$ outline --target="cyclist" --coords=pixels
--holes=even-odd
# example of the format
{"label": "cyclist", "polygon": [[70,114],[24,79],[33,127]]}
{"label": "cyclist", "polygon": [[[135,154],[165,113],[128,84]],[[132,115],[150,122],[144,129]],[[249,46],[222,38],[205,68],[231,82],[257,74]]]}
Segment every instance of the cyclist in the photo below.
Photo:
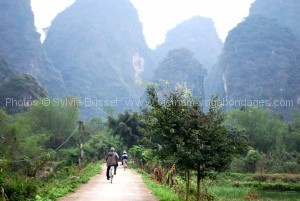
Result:
{"label": "cyclist", "polygon": [[[127,165],[128,155],[126,151],[124,149],[122,156],[122,165]],[[123,164],[123,163],[124,159],[126,164]]]}
{"label": "cyclist", "polygon": [[109,171],[112,165],[113,167],[114,165],[114,175],[116,175],[116,170],[118,165],[118,161],[119,157],[117,153],[115,152],[115,148],[113,147],[111,147],[107,157],[106,160],[107,165],[107,169],[106,173],[107,179],[108,180],[110,179],[109,175]]}

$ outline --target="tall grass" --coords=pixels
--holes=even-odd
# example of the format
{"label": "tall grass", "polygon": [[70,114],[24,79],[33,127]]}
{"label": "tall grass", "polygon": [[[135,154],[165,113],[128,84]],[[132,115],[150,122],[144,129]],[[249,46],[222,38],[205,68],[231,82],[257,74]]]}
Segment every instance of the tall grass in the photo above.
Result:
{"label": "tall grass", "polygon": [[157,197],[159,201],[181,201],[182,199],[181,200],[177,194],[176,194],[174,190],[169,187],[166,186],[159,183],[154,180],[152,180],[150,175],[146,173],[142,170],[138,169],[136,169],[138,173],[142,175],[142,178],[145,183],[149,188]]}
{"label": "tall grass", "polygon": [[241,187],[221,186],[217,186],[210,188],[210,192],[217,196],[217,200],[222,201],[245,201],[247,197],[251,197],[251,192],[255,192],[255,193],[257,197],[255,200],[253,197],[253,200],[262,201],[270,201],[274,200],[287,201],[299,201],[300,199],[300,193],[298,192],[286,192],[266,191],[256,191],[253,189],[245,187]]}
{"label": "tall grass", "polygon": [[209,189],[209,191],[218,197],[218,199],[223,200],[244,200],[243,198],[250,190],[250,188],[240,188],[229,186],[214,186]]}
{"label": "tall grass", "polygon": [[287,201],[300,201],[300,193],[298,192],[284,192],[266,191],[259,191],[260,194],[262,198],[261,200],[266,201],[276,200]]}

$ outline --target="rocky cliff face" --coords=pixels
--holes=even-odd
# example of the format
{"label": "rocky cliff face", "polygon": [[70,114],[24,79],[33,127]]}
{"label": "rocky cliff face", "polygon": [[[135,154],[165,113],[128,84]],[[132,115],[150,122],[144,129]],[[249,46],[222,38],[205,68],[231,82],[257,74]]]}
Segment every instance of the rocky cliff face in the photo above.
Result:
{"label": "rocky cliff face", "polygon": [[[166,38],[165,42],[157,47],[155,51],[156,58],[159,63],[162,60],[167,56],[169,51],[178,48],[186,48],[191,51],[194,55],[195,59],[199,61],[207,71],[207,75],[203,83],[192,83],[200,89],[200,92],[204,86],[204,90],[202,94],[207,96],[202,98],[209,99],[216,86],[216,80],[215,71],[213,75],[212,73],[213,69],[219,55],[223,46],[222,42],[218,36],[212,20],[210,19],[198,16],[196,16],[188,20],[187,20],[179,24],[173,29],[168,32]],[[168,76],[172,76],[171,74]]]}
{"label": "rocky cliff face", "polygon": [[193,52],[195,57],[199,62],[203,64],[203,67],[210,71],[211,67],[215,63],[223,45],[220,39],[217,34],[213,21],[210,19],[198,16],[196,16],[188,20],[187,20],[179,24],[173,29],[168,32],[166,38],[165,42],[157,47],[155,51],[156,56],[158,61],[160,61],[167,56],[168,52],[173,49],[180,48],[186,48]]}
{"label": "rocky cliff face", "polygon": [[277,20],[279,24],[289,27],[293,32],[298,39],[300,39],[300,14],[299,10],[300,6],[300,1],[296,0],[256,0],[252,5],[250,9],[250,16],[255,15],[261,15],[267,18]]}
{"label": "rocky cliff face", "polygon": [[176,49],[170,50],[166,58],[163,59],[158,67],[155,72],[153,80],[157,83],[166,81],[169,83],[171,88],[175,88],[177,84],[181,84],[186,83],[187,87],[192,93],[192,95],[200,98],[204,98],[204,79],[207,73],[205,68],[203,68],[202,64],[196,59],[191,51],[185,48]]}
{"label": "rocky cliff face", "polygon": [[[282,79],[286,79],[287,83],[286,87],[279,89],[282,93],[286,99],[293,100],[294,107],[300,107],[300,76],[299,53],[300,29],[300,11],[299,13],[300,5],[300,1],[294,0],[256,0],[253,4],[250,10],[250,16],[260,15],[270,19],[276,20],[281,26],[288,27],[289,29],[297,39],[297,41],[294,41],[291,45],[289,42],[289,53],[290,55],[289,60],[283,60],[279,62],[281,65],[285,65],[289,68],[287,74],[282,74]],[[286,35],[282,35],[283,39]]]}
{"label": "rocky cliff face", "polygon": [[101,100],[107,100],[118,99],[119,104],[117,108],[119,110],[125,107],[123,104],[126,99],[136,98],[140,96],[141,90],[136,84],[138,80],[147,80],[151,75],[153,66],[151,62],[151,51],[146,45],[142,31],[142,26],[138,18],[137,12],[128,0],[77,0],[74,4],[58,15],[52,23],[44,43],[44,47],[57,69],[61,71],[69,93],[76,96],[86,97],[90,97]]}
{"label": "rocky cliff face", "polygon": [[0,3],[0,18],[1,22],[0,27],[0,57],[4,59],[16,72],[23,73],[28,73],[34,75],[42,84],[47,86],[51,95],[62,95],[64,92],[64,85],[59,72],[55,70],[52,64],[46,56],[43,50],[39,39],[40,35],[35,30],[33,13],[32,13],[29,0],[2,0]]}
{"label": "rocky cliff face", "polygon": [[[262,105],[281,112],[287,113],[292,107],[299,107],[300,81],[300,68],[299,61],[300,50],[299,46],[300,32],[300,15],[298,11],[300,7],[300,2],[293,0],[281,1],[283,0],[257,0],[251,5],[249,17],[239,24],[229,34],[227,38],[219,60],[212,70],[212,76],[209,81],[211,87],[210,94],[218,94],[227,101],[232,100],[266,100],[270,104],[263,103]],[[283,106],[274,106],[279,103],[280,100]]]}
{"label": "rocky cliff face", "polygon": [[[274,101],[292,99],[296,104],[297,94],[300,94],[299,87],[295,87],[299,80],[300,66],[300,60],[299,42],[291,29],[285,26],[281,25],[278,21],[266,18],[262,16],[255,15],[249,17],[230,32],[226,40],[223,51],[217,66],[222,77],[224,94],[227,101],[234,100],[259,100],[264,101],[263,106],[271,107],[277,110],[291,109],[287,107],[276,107]],[[266,100],[270,104],[266,104]]]}

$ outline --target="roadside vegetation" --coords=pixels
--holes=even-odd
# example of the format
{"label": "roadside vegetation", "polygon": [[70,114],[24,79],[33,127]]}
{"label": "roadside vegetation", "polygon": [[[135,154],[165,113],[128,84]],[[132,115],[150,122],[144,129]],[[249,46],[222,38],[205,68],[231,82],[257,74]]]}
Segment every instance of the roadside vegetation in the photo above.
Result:
{"label": "roadside vegetation", "polygon": [[99,161],[105,158],[108,149],[113,145],[120,152],[127,150],[130,157],[130,165],[136,167],[143,176],[144,181],[160,200],[296,200],[300,198],[300,152],[299,148],[300,140],[300,112],[291,110],[291,119],[285,120],[281,114],[262,108],[245,107],[225,113],[221,106],[216,104],[217,97],[212,99],[209,110],[205,112],[201,109],[198,97],[193,97],[185,84],[175,86],[165,85],[159,86],[150,83],[147,87],[146,94],[149,100],[149,104],[139,112],[128,111],[118,114],[111,113],[106,119],[96,117],[85,122],[79,121],[79,108],[74,97],[66,97],[62,100],[73,104],[67,104],[58,106],[52,101],[46,107],[40,99],[39,104],[30,107],[28,111],[10,115],[0,108],[0,181],[1,201],[28,200],[55,200],[78,188],[78,186],[100,172]]}

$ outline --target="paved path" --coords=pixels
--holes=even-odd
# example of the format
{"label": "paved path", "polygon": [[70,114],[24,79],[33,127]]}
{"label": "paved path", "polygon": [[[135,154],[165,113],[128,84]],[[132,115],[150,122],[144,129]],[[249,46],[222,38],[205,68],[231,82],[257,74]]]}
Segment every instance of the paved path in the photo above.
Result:
{"label": "paved path", "polygon": [[123,170],[120,164],[117,170],[117,175],[114,176],[112,185],[105,175],[106,169],[104,165],[101,173],[91,179],[87,184],[83,184],[76,192],[69,195],[60,199],[60,201],[157,201],[154,195],[143,182],[141,176],[134,171],[129,169]]}

